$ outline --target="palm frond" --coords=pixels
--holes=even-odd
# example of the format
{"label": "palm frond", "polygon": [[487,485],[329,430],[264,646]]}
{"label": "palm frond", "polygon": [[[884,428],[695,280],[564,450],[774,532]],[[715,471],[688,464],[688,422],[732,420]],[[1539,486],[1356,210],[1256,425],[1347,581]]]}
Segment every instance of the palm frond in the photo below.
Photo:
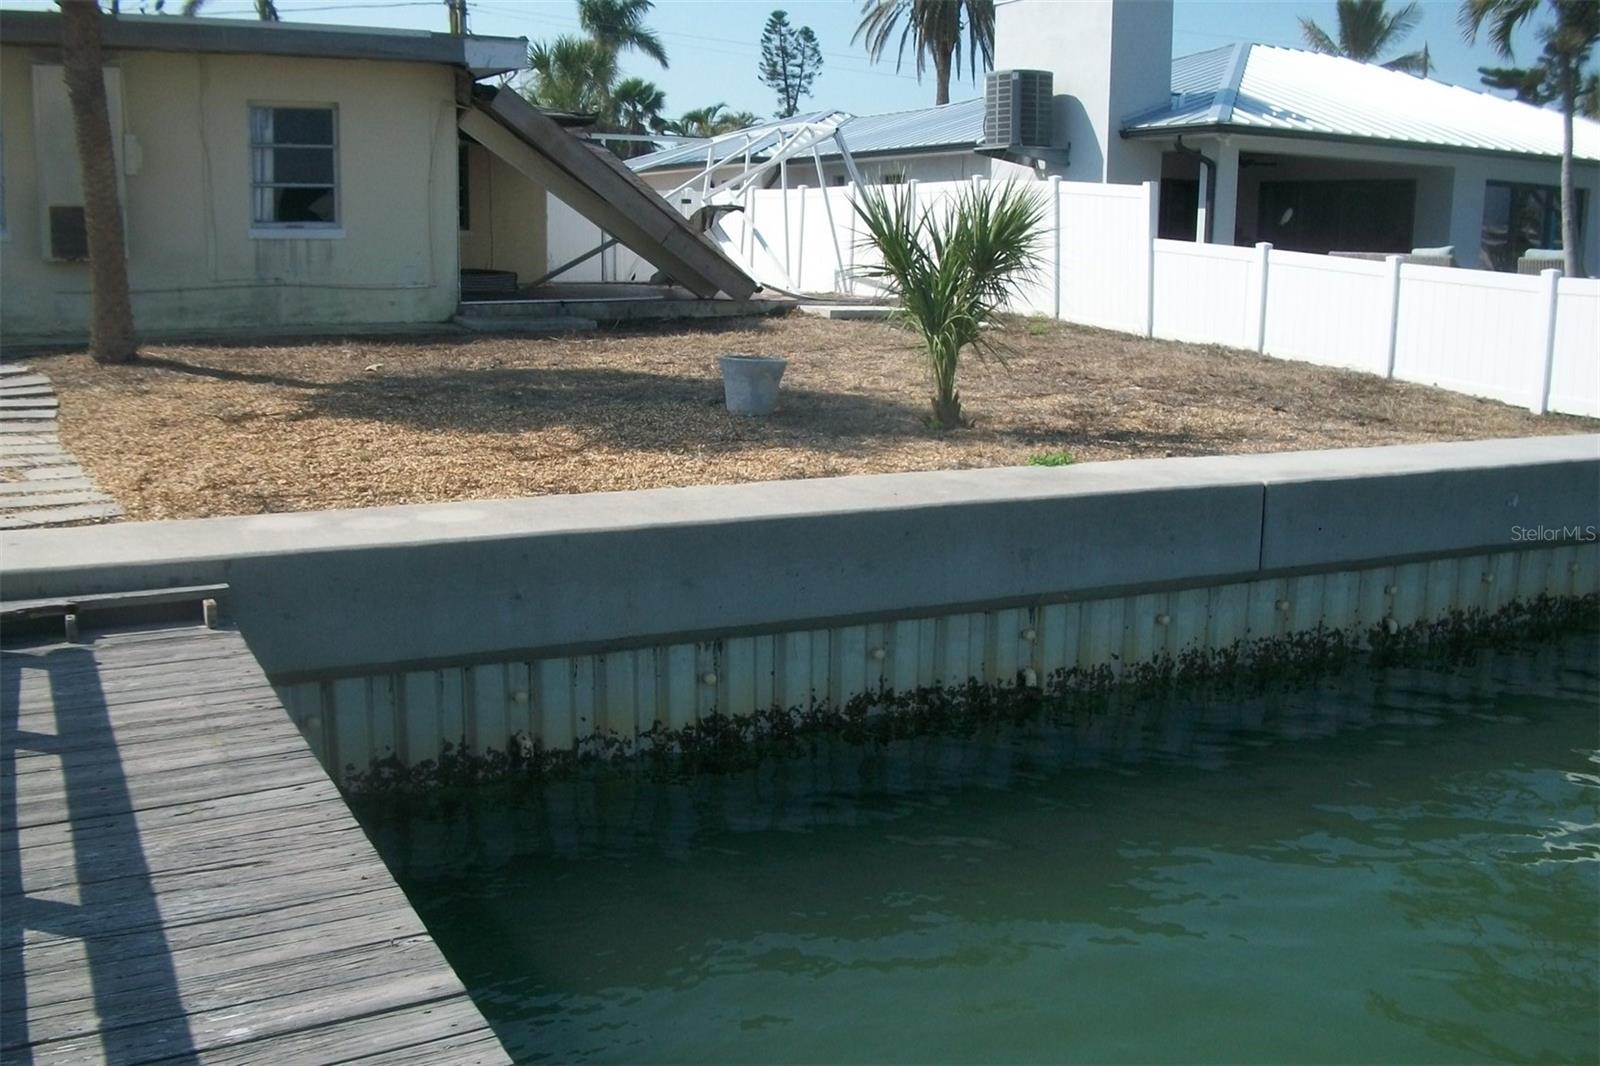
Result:
{"label": "palm frond", "polygon": [[1416,29],[1422,18],[1423,13],[1418,3],[1414,0],[1387,18],[1380,44],[1384,46],[1398,43]]}
{"label": "palm frond", "polygon": [[950,70],[958,76],[966,69],[977,75],[980,59],[985,70],[993,65],[995,0],[863,0],[861,18],[852,37],[852,43],[863,42],[872,61],[880,61],[893,43],[898,71],[903,68],[909,48],[919,80],[930,61],[948,60]]}
{"label": "palm frond", "polygon": [[631,49],[654,59],[664,68],[668,66],[667,55],[658,35],[644,25],[644,19],[654,6],[652,0],[578,0],[580,25],[589,36],[615,53]]}
{"label": "palm frond", "polygon": [[1514,34],[1519,26],[1537,12],[1540,0],[1463,0],[1458,15],[1458,23],[1468,43],[1474,43],[1487,22],[1489,38],[1498,53],[1507,58],[1513,58]]}
{"label": "palm frond", "polygon": [[1004,361],[1004,348],[985,331],[985,325],[999,315],[1042,266],[1042,201],[1030,188],[1010,183],[1001,186],[965,187],[937,208],[918,208],[908,190],[868,189],[854,205],[867,230],[865,241],[877,250],[880,262],[858,269],[861,276],[878,280],[899,303],[902,314],[922,338],[934,387],[932,402],[935,421],[949,429],[962,423],[956,380],[961,353],[970,347],[977,355]]}
{"label": "palm frond", "polygon": [[1427,77],[1432,68],[1431,56],[1426,45],[1423,49],[1400,56],[1383,63],[1382,66],[1386,69],[1412,74],[1419,77]]}
{"label": "palm frond", "polygon": [[1308,47],[1313,51],[1325,54],[1336,55],[1342,54],[1338,43],[1311,18],[1301,16],[1300,21],[1303,38]]}

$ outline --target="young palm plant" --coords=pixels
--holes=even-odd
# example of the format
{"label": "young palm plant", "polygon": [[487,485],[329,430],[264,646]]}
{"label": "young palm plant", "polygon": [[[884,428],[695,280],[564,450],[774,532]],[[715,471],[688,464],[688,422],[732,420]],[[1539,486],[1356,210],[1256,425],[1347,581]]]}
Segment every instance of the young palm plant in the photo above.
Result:
{"label": "young palm plant", "polygon": [[932,377],[932,425],[948,430],[969,424],[964,418],[956,380],[961,356],[968,347],[981,357],[1004,358],[1001,348],[985,331],[986,326],[1043,266],[1043,202],[1029,187],[1010,183],[999,186],[966,186],[941,207],[918,210],[909,195],[868,188],[854,206],[867,230],[866,242],[877,248],[883,262],[859,269],[863,277],[880,280],[900,304],[901,313],[922,338]]}

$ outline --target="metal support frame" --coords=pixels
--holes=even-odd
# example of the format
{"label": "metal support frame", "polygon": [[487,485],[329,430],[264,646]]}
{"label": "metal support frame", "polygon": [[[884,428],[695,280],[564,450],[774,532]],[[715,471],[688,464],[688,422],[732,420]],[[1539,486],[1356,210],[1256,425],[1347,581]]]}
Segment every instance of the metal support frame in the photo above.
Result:
{"label": "metal support frame", "polygon": [[[759,187],[776,168],[781,181],[786,181],[787,161],[808,155],[817,160],[821,144],[831,140],[837,144],[852,183],[859,189],[864,184],[839,127],[852,116],[844,112],[832,112],[823,116],[771,124],[753,129],[736,131],[707,139],[704,165],[680,184],[663,195],[670,199],[698,185],[701,203],[731,203],[741,201],[746,190]],[[731,164],[740,167],[739,172],[721,186],[712,189],[711,180],[717,170]],[[767,157],[758,161],[753,157],[762,151]],[[736,159],[743,155],[742,165]],[[822,178],[819,164],[819,183]]]}
{"label": "metal support frame", "polygon": [[613,237],[602,242],[599,246],[572,259],[558,267],[548,272],[529,284],[527,288],[534,288],[555,278],[620,243],[618,238]]}

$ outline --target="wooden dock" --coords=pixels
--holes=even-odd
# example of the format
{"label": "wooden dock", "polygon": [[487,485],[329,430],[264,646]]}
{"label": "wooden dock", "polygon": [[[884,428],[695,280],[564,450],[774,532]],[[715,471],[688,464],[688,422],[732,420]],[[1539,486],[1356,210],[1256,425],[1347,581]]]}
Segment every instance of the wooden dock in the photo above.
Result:
{"label": "wooden dock", "polygon": [[295,727],[237,631],[187,626],[85,633],[80,643],[34,643],[0,650],[0,1061],[8,1063],[195,1061],[221,1063],[407,1062],[504,1063],[508,1057]]}

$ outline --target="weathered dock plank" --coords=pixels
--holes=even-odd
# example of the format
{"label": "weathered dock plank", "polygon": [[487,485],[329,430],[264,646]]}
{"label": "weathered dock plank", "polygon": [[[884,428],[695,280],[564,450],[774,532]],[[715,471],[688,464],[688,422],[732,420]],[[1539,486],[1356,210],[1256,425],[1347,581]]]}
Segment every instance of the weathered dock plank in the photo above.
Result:
{"label": "weathered dock plank", "polygon": [[5,1017],[0,1056],[7,1061],[336,1062],[367,1058],[411,1062],[508,1062],[507,1056],[294,726],[237,632],[187,628],[108,632],[84,644],[40,643],[0,649],[0,1007]]}

